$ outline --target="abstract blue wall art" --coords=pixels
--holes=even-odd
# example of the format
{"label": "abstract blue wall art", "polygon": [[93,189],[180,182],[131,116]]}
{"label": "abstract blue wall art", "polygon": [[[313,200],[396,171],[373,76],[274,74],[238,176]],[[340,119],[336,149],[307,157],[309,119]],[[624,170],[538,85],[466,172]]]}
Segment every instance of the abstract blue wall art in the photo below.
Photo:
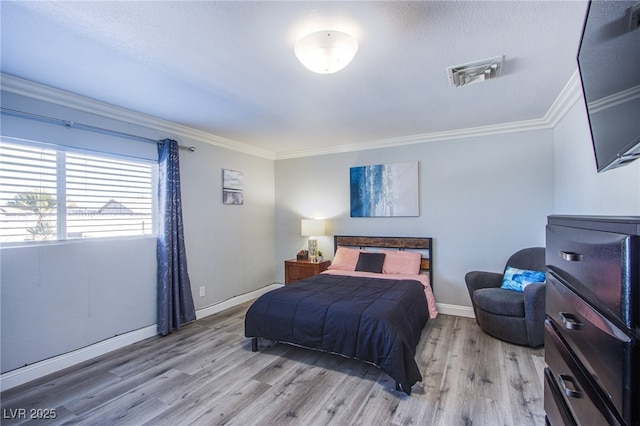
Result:
{"label": "abstract blue wall art", "polygon": [[350,195],[351,217],[364,217],[419,216],[419,192],[418,161],[378,165],[362,166],[350,168]]}

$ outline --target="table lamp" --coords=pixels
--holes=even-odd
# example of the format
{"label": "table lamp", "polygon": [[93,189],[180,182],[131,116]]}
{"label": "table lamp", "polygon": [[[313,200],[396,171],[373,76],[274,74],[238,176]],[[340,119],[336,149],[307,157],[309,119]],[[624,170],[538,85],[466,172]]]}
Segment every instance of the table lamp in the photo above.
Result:
{"label": "table lamp", "polygon": [[309,261],[316,262],[317,260],[317,236],[321,236],[325,234],[325,224],[324,220],[312,219],[302,219],[301,224],[301,236],[309,236],[308,243]]}

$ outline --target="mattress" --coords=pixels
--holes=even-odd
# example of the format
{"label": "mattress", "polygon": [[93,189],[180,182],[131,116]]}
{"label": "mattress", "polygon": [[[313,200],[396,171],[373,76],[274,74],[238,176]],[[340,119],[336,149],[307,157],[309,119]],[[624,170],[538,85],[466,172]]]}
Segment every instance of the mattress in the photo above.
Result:
{"label": "mattress", "polygon": [[245,319],[245,336],[253,338],[262,338],[342,355],[374,364],[396,381],[397,386],[409,395],[413,385],[422,379],[415,357],[415,350],[424,327],[429,317],[429,311],[424,285],[418,280],[332,274],[320,274],[269,292],[259,297],[248,310]]}

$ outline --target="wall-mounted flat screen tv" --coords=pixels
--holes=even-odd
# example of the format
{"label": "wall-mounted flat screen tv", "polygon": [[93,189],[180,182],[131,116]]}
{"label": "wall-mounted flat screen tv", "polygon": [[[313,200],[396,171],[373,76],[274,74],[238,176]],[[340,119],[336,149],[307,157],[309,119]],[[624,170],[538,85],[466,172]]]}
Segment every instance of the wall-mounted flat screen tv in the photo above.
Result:
{"label": "wall-mounted flat screen tv", "polygon": [[588,7],[578,54],[578,64],[588,115],[597,169],[600,172],[622,166],[640,158],[640,4],[638,0],[630,1],[608,0],[610,1],[592,0]]}

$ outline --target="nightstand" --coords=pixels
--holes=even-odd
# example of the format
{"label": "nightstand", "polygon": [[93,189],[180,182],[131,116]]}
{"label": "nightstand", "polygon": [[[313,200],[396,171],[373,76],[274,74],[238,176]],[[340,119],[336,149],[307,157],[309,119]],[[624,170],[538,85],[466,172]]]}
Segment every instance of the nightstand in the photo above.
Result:
{"label": "nightstand", "polygon": [[285,285],[289,284],[308,277],[316,275],[326,270],[329,266],[332,263],[328,260],[320,262],[300,261],[293,259],[285,261]]}

